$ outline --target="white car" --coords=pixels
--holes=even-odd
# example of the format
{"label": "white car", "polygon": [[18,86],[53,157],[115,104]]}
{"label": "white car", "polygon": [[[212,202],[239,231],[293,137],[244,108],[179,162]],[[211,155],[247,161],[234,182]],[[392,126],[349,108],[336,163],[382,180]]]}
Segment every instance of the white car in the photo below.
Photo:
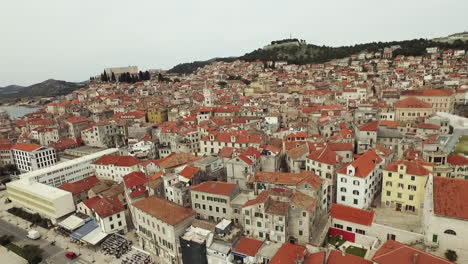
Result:
{"label": "white car", "polygon": [[28,232],[27,237],[33,240],[36,240],[40,238],[41,236],[41,234],[36,230],[31,230],[29,231]]}

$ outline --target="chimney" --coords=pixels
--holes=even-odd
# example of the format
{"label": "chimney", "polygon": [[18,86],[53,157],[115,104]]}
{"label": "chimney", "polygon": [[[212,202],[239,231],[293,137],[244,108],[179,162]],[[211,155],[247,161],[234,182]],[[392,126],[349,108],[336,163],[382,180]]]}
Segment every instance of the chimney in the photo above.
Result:
{"label": "chimney", "polygon": [[413,255],[412,262],[412,264],[417,264],[418,263],[419,255],[420,254],[416,253]]}

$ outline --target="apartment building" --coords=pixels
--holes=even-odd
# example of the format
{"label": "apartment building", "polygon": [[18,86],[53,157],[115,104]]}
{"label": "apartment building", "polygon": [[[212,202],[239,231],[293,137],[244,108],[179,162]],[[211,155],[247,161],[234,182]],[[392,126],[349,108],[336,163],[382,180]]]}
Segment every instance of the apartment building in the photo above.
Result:
{"label": "apartment building", "polygon": [[382,206],[394,208],[397,211],[420,214],[424,205],[424,199],[425,187],[432,168],[430,163],[414,161],[398,161],[389,163],[383,170],[382,191],[382,199],[381,197]]}
{"label": "apartment building", "polygon": [[2,167],[6,165],[14,164],[13,153],[12,149],[13,145],[14,144],[0,144],[0,167]]}
{"label": "apartment building", "polygon": [[157,197],[152,196],[145,199],[137,201],[131,205],[134,207],[135,228],[136,226],[139,239],[139,244],[142,249],[150,253],[154,256],[157,256],[160,263],[169,264],[182,264],[182,254],[179,245],[179,238],[184,234],[186,229],[190,226],[195,218],[195,211],[189,208],[185,208]]}
{"label": "apartment building", "polygon": [[399,101],[394,104],[395,108],[395,117],[396,121],[414,121],[419,120],[430,117],[434,111],[431,104],[424,101],[418,98],[414,97],[409,97]]}
{"label": "apartment building", "polygon": [[257,197],[246,202],[242,209],[242,224],[247,235],[256,239],[263,240],[269,240],[280,243],[291,242],[303,245],[310,242],[312,238],[316,233],[318,215],[317,208],[317,200],[313,197],[297,190],[285,189],[273,189],[275,190],[262,191]]}
{"label": "apartment building", "polygon": [[214,222],[218,222],[224,219],[233,220],[233,212],[231,206],[231,201],[239,194],[240,190],[236,184],[230,183],[212,181],[208,181],[194,186],[190,188],[191,195],[192,207],[200,218]]}
{"label": "apartment building", "polygon": [[104,155],[114,154],[120,150],[113,148],[112,149],[108,149],[74,159],[58,163],[52,166],[22,174],[18,177],[22,179],[32,179],[37,182],[46,184],[54,187],[58,187],[65,183],[70,183],[79,181],[91,176],[95,173],[92,163],[99,159]]}
{"label": "apartment building", "polygon": [[253,134],[242,130],[237,131],[229,132],[215,132],[205,137],[201,138],[200,143],[200,155],[214,155],[218,153],[223,147],[244,148],[254,147],[258,149],[261,144],[262,144],[263,140],[261,135]]}
{"label": "apartment building", "polygon": [[369,207],[380,190],[382,176],[381,175],[381,169],[384,163],[384,160],[378,156],[374,150],[369,150],[348,165],[344,167],[338,172],[337,179],[337,203],[357,208],[364,209]]}
{"label": "apartment building", "polygon": [[105,121],[101,121],[103,122],[96,123],[89,126],[81,131],[81,138],[84,144],[88,146],[94,147],[105,148],[116,145],[115,144],[113,135],[122,134],[119,128],[115,125]]}
{"label": "apartment building", "polygon": [[431,104],[434,112],[443,112],[452,113],[454,108],[455,97],[453,92],[449,90],[439,89],[425,89],[423,90],[410,90],[402,91],[400,97],[401,99],[405,99],[411,97],[416,97],[421,100],[427,103]]}
{"label": "apartment building", "polygon": [[83,201],[77,205],[77,211],[84,214],[88,215],[97,221],[100,227],[102,232],[108,234],[116,233],[118,232],[123,234],[128,231],[125,214],[125,209],[123,205],[117,197],[108,198],[104,197],[97,196]]}
{"label": "apartment building", "polygon": [[379,123],[378,121],[374,121],[374,122],[369,123],[359,126],[356,130],[357,153],[360,154],[375,148],[377,141],[377,132]]}
{"label": "apartment building", "polygon": [[86,118],[78,116],[77,116],[66,119],[64,122],[68,128],[68,134],[69,138],[71,138],[75,140],[80,137],[81,137],[81,131],[90,125],[91,122]]}
{"label": "apartment building", "polygon": [[463,179],[468,180],[468,158],[461,155],[448,155],[447,158],[447,162],[451,168],[450,176],[448,177],[455,178],[459,178]]}
{"label": "apartment building", "polygon": [[22,172],[28,172],[33,171],[47,167],[51,166],[57,163],[57,157],[55,149],[34,144],[16,143],[12,148],[14,161],[18,169]]}
{"label": "apartment building", "polygon": [[141,161],[135,157],[129,156],[104,155],[92,163],[95,170],[95,173],[98,178],[104,178],[112,180],[118,182],[122,182],[124,176],[132,172],[140,171],[140,165]]}
{"label": "apartment building", "polygon": [[253,175],[254,173],[260,169],[261,163],[261,153],[257,149],[253,148],[249,148],[233,158],[225,161],[226,173],[228,182],[238,184],[241,190],[248,190],[246,183],[249,176]]}

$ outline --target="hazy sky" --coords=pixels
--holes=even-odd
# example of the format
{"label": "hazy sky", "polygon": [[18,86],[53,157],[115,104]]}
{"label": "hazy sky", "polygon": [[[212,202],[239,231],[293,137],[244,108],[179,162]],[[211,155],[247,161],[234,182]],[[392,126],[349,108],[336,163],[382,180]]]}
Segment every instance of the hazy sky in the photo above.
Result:
{"label": "hazy sky", "polygon": [[165,1],[151,0],[122,1],[118,0],[2,0],[0,7],[0,86],[12,84],[28,85],[50,78],[72,81],[82,81],[102,71],[104,67],[136,65],[143,69],[169,68],[179,63],[225,56],[238,56],[263,46],[273,40],[282,39],[291,35],[313,44],[338,46],[373,41],[385,41],[418,38],[431,38],[468,30],[468,0],[306,0],[302,1],[250,0],[169,0]]}

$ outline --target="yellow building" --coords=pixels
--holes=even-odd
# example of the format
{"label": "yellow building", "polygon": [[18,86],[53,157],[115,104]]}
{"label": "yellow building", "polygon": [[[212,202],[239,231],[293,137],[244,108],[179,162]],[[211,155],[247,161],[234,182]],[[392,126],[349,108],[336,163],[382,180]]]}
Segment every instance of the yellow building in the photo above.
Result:
{"label": "yellow building", "polygon": [[419,99],[415,97],[409,97],[399,101],[394,104],[395,108],[395,119],[398,121],[412,121],[421,120],[428,117],[432,115],[433,111],[432,105]]}
{"label": "yellow building", "polygon": [[382,192],[382,197],[381,201],[383,207],[395,208],[396,211],[407,212],[417,214],[421,213],[424,203],[425,186],[432,169],[432,164],[422,161],[399,161],[388,164],[383,171]]}
{"label": "yellow building", "polygon": [[160,123],[164,122],[168,120],[168,114],[167,109],[153,108],[155,109],[149,109],[147,113],[148,122],[153,123]]}
{"label": "yellow building", "polygon": [[431,104],[434,112],[446,112],[450,113],[453,112],[454,106],[455,97],[452,91],[441,89],[425,89],[423,90],[410,90],[402,91],[401,94],[400,99],[404,99],[412,97],[416,97],[421,100],[427,103]]}

